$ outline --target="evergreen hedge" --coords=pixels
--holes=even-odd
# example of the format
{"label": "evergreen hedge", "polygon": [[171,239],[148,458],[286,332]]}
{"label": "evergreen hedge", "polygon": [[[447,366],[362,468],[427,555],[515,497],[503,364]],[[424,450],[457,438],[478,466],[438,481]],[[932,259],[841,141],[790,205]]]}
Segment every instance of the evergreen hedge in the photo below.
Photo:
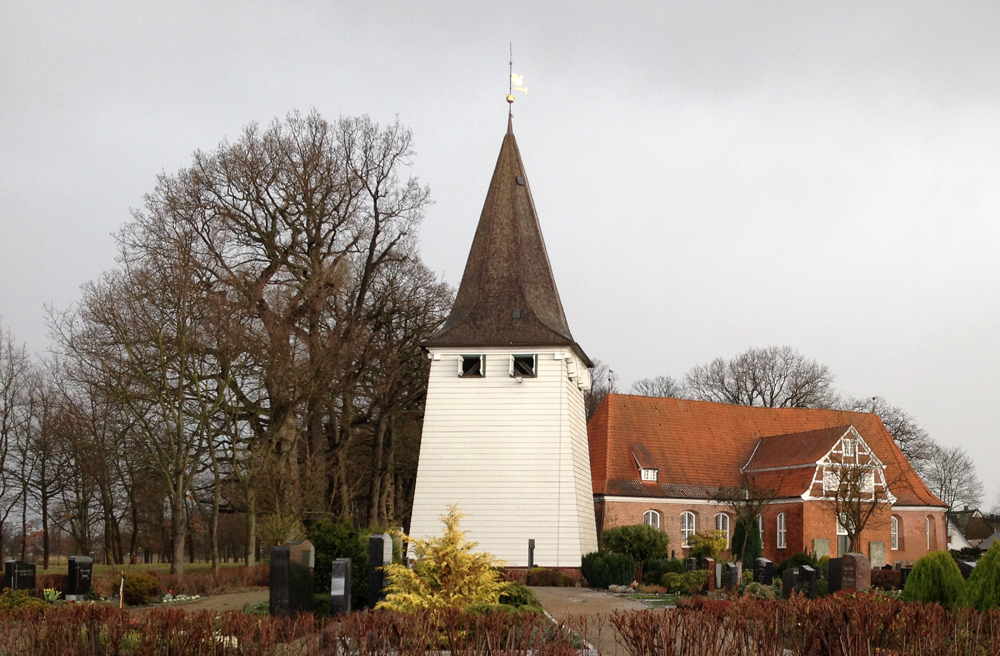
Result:
{"label": "evergreen hedge", "polygon": [[682,561],[670,558],[651,558],[644,563],[643,583],[658,583],[666,573],[672,573],[683,574],[685,569]]}
{"label": "evergreen hedge", "polygon": [[967,582],[963,603],[981,611],[993,608],[1000,608],[1000,542],[994,542],[985,555],[981,557],[976,566],[972,571]]}
{"label": "evergreen hedge", "polygon": [[591,587],[598,588],[606,588],[610,585],[628,585],[633,581],[636,567],[634,558],[627,554],[597,551],[589,553],[583,556],[581,564],[581,572]]}
{"label": "evergreen hedge", "polygon": [[906,601],[915,602],[938,603],[949,610],[963,597],[965,582],[957,565],[948,552],[942,551],[936,551],[926,554],[917,561],[907,579],[902,596]]}

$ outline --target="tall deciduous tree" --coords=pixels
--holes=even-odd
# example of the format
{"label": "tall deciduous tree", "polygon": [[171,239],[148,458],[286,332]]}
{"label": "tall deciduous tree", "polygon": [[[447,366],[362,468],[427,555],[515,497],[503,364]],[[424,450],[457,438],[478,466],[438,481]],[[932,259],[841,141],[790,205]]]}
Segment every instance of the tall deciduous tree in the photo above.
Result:
{"label": "tall deciduous tree", "polygon": [[965,450],[959,446],[944,447],[938,446],[933,449],[931,456],[922,464],[919,471],[924,481],[935,495],[947,504],[953,510],[965,505],[976,508],[982,503],[984,494],[983,485],[976,473],[975,463]]}
{"label": "tall deciduous tree", "polygon": [[920,427],[912,416],[899,407],[891,405],[882,397],[877,396],[869,398],[847,398],[840,405],[843,409],[856,412],[869,412],[877,415],[910,463],[920,471],[924,462],[931,458],[936,448],[934,441],[926,431]]}
{"label": "tall deciduous tree", "polygon": [[833,384],[834,375],[827,367],[807,358],[790,346],[751,349],[729,360],[719,358],[707,364],[693,367],[684,377],[685,396],[699,400],[760,407],[831,407],[836,399]]}
{"label": "tall deciduous tree", "polygon": [[644,378],[634,382],[630,389],[630,393],[643,396],[680,398],[683,394],[683,388],[676,380],[669,376],[657,376],[652,378]]}

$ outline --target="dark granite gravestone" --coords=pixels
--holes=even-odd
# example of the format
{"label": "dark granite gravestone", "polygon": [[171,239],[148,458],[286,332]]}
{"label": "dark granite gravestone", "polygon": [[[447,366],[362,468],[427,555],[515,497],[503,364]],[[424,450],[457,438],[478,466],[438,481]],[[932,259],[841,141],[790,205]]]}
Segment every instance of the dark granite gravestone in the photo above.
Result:
{"label": "dark granite gravestone", "polygon": [[962,574],[963,578],[967,580],[976,566],[976,562],[962,561],[957,561],[957,564]]}
{"label": "dark granite gravestone", "polygon": [[685,571],[689,572],[694,571],[698,569],[698,563],[697,559],[693,558],[688,558],[684,560],[685,564]]}
{"label": "dark granite gravestone", "polygon": [[782,593],[783,599],[790,599],[793,592],[797,591],[800,587],[799,578],[799,568],[789,568],[783,571],[783,578]]}
{"label": "dark granite gravestone", "polygon": [[833,558],[828,561],[827,566],[827,574],[826,578],[828,582],[828,592],[832,594],[841,590],[842,584],[842,558]]}
{"label": "dark granite gravestone", "polygon": [[857,553],[846,553],[841,560],[842,564],[841,585],[842,590],[855,592],[865,590],[869,588],[871,584],[871,569],[869,561],[863,554]]}
{"label": "dark granite gravestone", "polygon": [[810,566],[804,565],[799,567],[799,573],[801,590],[809,599],[815,599],[817,595],[817,589],[818,571]]}
{"label": "dark granite gravestone", "polygon": [[528,539],[528,570],[532,569],[534,566],[534,561],[535,539]]}
{"label": "dark granite gravestone", "polygon": [[68,580],[67,591],[65,595],[65,600],[70,601],[83,601],[90,590],[92,585],[92,577],[93,563],[92,558],[84,556],[71,556],[68,560]]}
{"label": "dark granite gravestone", "polygon": [[369,539],[368,591],[368,607],[373,610],[378,602],[384,600],[387,581],[386,572],[381,568],[392,563],[392,540],[389,534],[384,533],[380,534],[372,534]]}
{"label": "dark granite gravestone", "polygon": [[300,541],[270,548],[270,591],[269,610],[271,615],[290,616],[311,611],[313,606],[313,581],[314,549],[309,541]]}
{"label": "dark granite gravestone", "polygon": [[3,588],[9,588],[13,590],[26,590],[34,596],[35,584],[36,568],[35,564],[14,560],[7,560],[5,564],[3,582]]}
{"label": "dark granite gravestone", "polygon": [[901,589],[905,588],[906,582],[909,575],[912,571],[912,567],[900,567],[901,579],[901,584],[900,582]]}
{"label": "dark granite gravestone", "polygon": [[715,563],[714,559],[708,558],[703,558],[701,561],[701,565],[700,569],[709,571],[707,589],[708,593],[714,591],[716,587],[716,578]]}
{"label": "dark granite gravestone", "polygon": [[722,578],[724,586],[727,590],[731,591],[739,585],[740,581],[739,567],[734,563],[727,563],[724,567],[723,577]]}
{"label": "dark granite gravestone", "polygon": [[773,579],[773,562],[765,558],[761,557],[756,559],[754,566],[754,581],[766,586],[772,585]]}
{"label": "dark granite gravestone", "polygon": [[334,616],[350,614],[351,610],[351,560],[347,558],[338,558],[333,561],[331,572],[331,615]]}

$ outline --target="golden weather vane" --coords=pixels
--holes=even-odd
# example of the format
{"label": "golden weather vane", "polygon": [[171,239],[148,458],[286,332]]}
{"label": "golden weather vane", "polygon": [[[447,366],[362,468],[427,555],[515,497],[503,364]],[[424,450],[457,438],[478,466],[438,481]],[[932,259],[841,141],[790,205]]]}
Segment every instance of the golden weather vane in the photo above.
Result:
{"label": "golden weather vane", "polygon": [[523,76],[513,73],[512,48],[512,42],[510,48],[509,73],[509,92],[507,98],[507,102],[511,105],[515,102],[515,98],[512,91],[520,91],[527,94],[528,90],[524,85]]}

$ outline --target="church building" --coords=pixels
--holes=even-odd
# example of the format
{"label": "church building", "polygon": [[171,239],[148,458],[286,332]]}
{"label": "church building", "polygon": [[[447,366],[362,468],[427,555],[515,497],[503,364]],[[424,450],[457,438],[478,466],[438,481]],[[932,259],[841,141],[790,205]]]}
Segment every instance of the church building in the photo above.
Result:
{"label": "church building", "polygon": [[509,121],[454,305],[444,326],[423,345],[431,362],[410,532],[417,539],[442,533],[441,518],[453,504],[466,516],[460,526],[479,547],[515,567],[529,565],[529,540],[533,542],[533,563],[545,567],[579,568],[582,555],[598,549],[583,394],[590,387],[589,368],[593,364],[573,338],[557,290],[521,156]]}

